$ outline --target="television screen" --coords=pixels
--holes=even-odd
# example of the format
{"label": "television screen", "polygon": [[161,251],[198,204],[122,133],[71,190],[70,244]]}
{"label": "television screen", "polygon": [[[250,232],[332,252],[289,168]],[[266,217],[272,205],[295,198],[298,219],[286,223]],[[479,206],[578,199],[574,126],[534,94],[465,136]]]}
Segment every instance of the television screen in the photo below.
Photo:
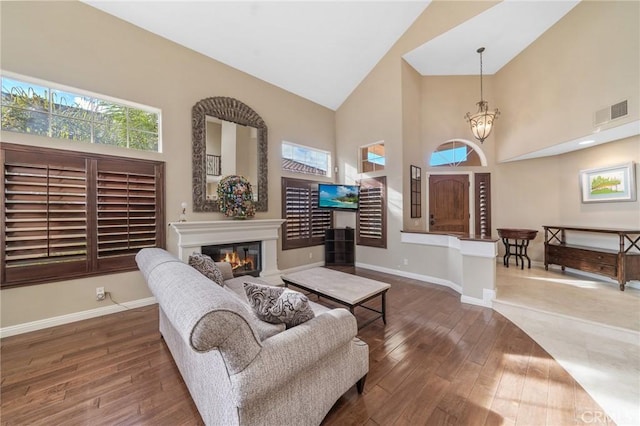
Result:
{"label": "television screen", "polygon": [[359,186],[355,185],[323,184],[319,184],[318,191],[319,189],[318,208],[348,210],[357,210],[359,203]]}

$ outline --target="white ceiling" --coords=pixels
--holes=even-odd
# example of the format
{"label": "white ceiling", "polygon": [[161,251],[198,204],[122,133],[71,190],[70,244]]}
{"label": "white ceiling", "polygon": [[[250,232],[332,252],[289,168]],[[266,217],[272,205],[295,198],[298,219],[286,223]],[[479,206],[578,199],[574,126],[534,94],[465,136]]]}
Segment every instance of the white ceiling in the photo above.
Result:
{"label": "white ceiling", "polygon": [[[159,1],[126,1],[83,0],[88,4],[140,27],[333,110],[337,109],[429,4],[431,0],[395,1],[391,0],[371,1]],[[579,0],[543,1],[506,0],[404,56],[423,75],[479,74],[479,60],[476,49],[482,45],[488,48],[483,56],[485,73],[492,74],[509,61],[577,4]]]}
{"label": "white ceiling", "polygon": [[115,1],[85,0],[88,4],[140,27],[333,110],[337,109],[348,96],[427,6],[430,1],[178,1]]}
{"label": "white ceiling", "polygon": [[506,0],[433,39],[403,56],[421,75],[473,75],[479,73],[479,56],[476,52],[479,47],[486,47],[483,57],[483,73],[489,75],[495,73],[521,52],[573,8],[581,0],[543,1],[528,1]]}

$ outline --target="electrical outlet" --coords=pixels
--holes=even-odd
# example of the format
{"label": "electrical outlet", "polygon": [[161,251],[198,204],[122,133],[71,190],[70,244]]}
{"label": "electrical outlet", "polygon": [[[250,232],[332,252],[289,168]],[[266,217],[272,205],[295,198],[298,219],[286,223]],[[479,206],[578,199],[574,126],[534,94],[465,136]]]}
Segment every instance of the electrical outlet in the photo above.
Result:
{"label": "electrical outlet", "polygon": [[97,287],[96,290],[96,299],[97,301],[101,301],[105,300],[106,296],[105,292],[104,287]]}
{"label": "electrical outlet", "polygon": [[309,252],[309,259],[312,259],[313,257],[313,253],[311,252]]}
{"label": "electrical outlet", "polygon": [[408,259],[406,257],[404,260],[403,258],[403,263],[404,265],[408,265],[409,263]]}

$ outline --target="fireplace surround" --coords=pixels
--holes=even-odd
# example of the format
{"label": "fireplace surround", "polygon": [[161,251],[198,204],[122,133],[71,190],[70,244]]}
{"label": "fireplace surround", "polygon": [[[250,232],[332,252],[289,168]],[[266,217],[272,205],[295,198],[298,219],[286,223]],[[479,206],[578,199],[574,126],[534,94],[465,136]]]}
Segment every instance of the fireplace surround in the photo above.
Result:
{"label": "fireplace surround", "polygon": [[187,262],[190,255],[194,252],[203,253],[202,248],[207,246],[214,245],[239,243],[258,242],[260,246],[260,252],[259,259],[261,271],[254,273],[266,281],[275,284],[281,284],[280,273],[277,264],[277,259],[279,230],[285,219],[250,219],[245,220],[196,221],[192,222],[176,222],[170,223],[170,227],[175,231],[178,236],[177,246],[173,250],[182,261]]}

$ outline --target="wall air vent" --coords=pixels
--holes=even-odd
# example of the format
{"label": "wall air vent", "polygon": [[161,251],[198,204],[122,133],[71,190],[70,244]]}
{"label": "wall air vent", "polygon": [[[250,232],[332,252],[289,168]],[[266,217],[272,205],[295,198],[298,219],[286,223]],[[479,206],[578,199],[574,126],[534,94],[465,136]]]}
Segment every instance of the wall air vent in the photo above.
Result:
{"label": "wall air vent", "polygon": [[611,106],[611,120],[612,120],[628,115],[627,100],[624,100],[624,101],[618,103]]}
{"label": "wall air vent", "polygon": [[613,120],[624,117],[628,114],[628,101],[624,100],[615,104],[597,111],[595,113],[594,123],[596,127],[607,123]]}

